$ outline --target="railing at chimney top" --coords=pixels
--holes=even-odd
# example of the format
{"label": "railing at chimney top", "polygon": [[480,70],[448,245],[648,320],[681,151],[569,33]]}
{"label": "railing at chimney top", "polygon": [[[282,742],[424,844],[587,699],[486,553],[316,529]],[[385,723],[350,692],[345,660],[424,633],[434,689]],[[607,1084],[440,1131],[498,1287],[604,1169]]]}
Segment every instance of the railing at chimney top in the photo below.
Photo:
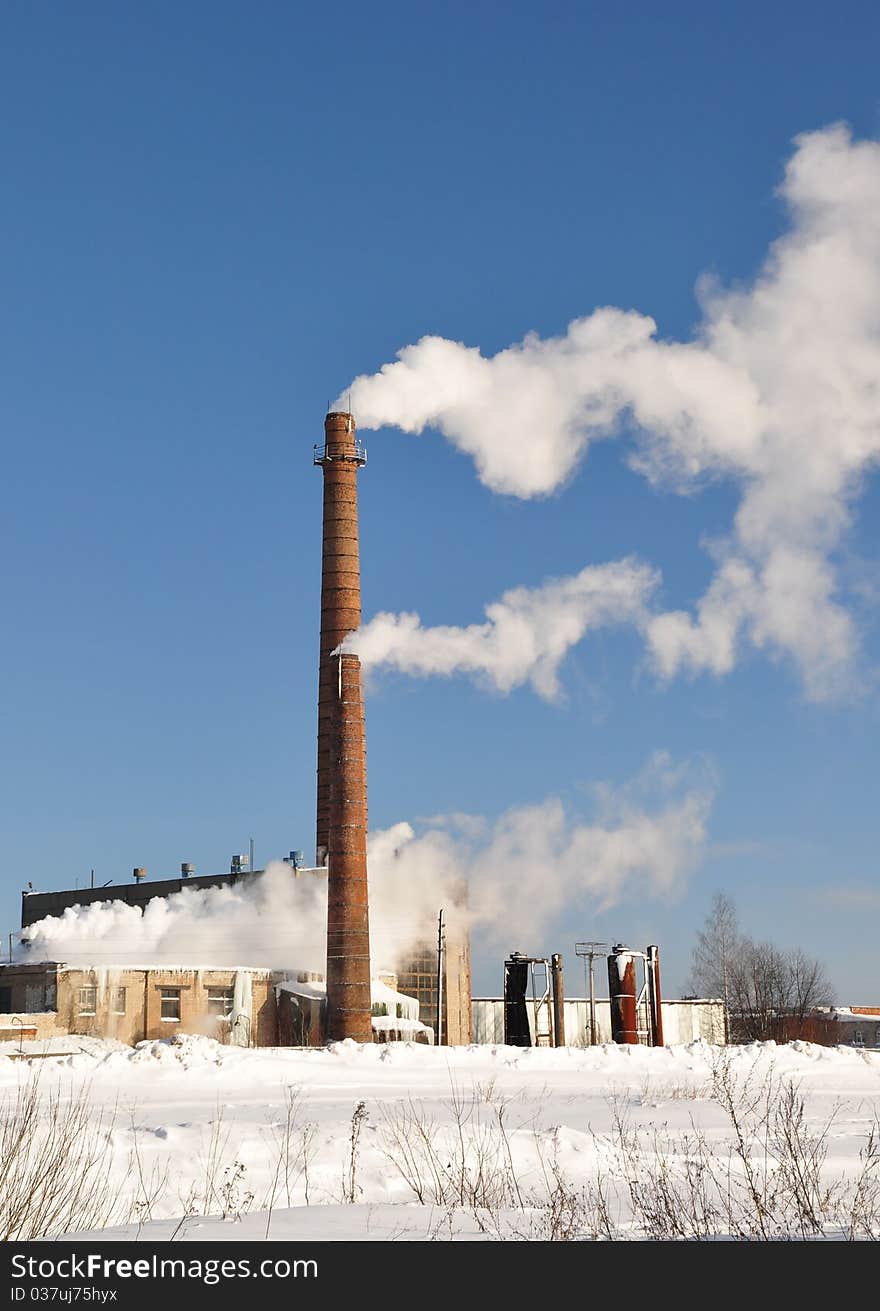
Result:
{"label": "railing at chimney top", "polygon": [[325,463],[346,462],[356,463],[361,466],[367,462],[367,454],[365,446],[360,441],[355,441],[351,450],[341,454],[330,455],[326,444],[313,446],[313,465],[321,465]]}

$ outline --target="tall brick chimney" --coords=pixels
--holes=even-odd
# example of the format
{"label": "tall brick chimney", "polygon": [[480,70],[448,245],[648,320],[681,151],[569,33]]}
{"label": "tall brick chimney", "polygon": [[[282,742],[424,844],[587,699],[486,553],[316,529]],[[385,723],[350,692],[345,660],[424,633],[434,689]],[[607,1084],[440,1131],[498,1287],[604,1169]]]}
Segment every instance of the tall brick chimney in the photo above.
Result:
{"label": "tall brick chimney", "polygon": [[349,413],[329,412],[324,420],[325,446],[315,448],[314,463],[323,469],[323,536],[318,721],[316,860],[318,866],[327,864],[330,811],[330,762],[333,708],[335,704],[337,672],[331,655],[348,634],[360,627],[361,615],[357,486],[357,473],[367,457],[355,437],[355,421]]}
{"label": "tall brick chimney", "polygon": [[327,983],[327,1039],[333,1041],[351,1038],[362,1043],[372,1041],[367,870],[366,857],[367,811],[365,736],[359,659],[353,654],[332,654],[347,635],[359,627],[361,618],[357,489],[357,473],[367,457],[355,437],[355,424],[351,414],[332,412],[325,417],[325,446],[315,449],[314,463],[322,467],[324,480],[322,579],[318,727],[316,864],[328,864]]}
{"label": "tall brick chimney", "polygon": [[330,795],[327,946],[327,1039],[333,1041],[349,1038],[366,1043],[372,1041],[367,864],[366,854],[367,806],[364,720],[361,690],[360,663],[356,655],[344,654],[332,658],[335,674],[330,763],[331,776]]}

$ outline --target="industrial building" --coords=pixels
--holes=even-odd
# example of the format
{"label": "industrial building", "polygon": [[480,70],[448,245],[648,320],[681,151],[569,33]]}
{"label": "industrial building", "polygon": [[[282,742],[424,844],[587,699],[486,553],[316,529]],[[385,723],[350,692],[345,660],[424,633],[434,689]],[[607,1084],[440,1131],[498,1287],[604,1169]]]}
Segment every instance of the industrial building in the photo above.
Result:
{"label": "industrial building", "polygon": [[[664,1045],[672,1045],[700,1040],[721,1046],[725,1040],[724,1002],[719,999],[684,999],[661,1002]],[[472,1042],[501,1045],[505,1041],[505,1004],[504,997],[475,997],[472,1002]],[[589,998],[567,997],[564,1001],[564,1045],[582,1047],[591,1046],[591,1023]],[[595,1000],[596,1044],[614,1042],[610,999],[600,997]],[[537,1031],[531,1011],[529,1018],[531,1046],[543,1046],[546,1041],[539,1024]]]}
{"label": "industrial building", "polygon": [[838,1036],[838,1041],[855,1047],[880,1050],[880,1007],[851,1005],[829,1007],[828,1018],[834,1023]]}
{"label": "industrial building", "polygon": [[[40,1040],[65,1035],[111,1038],[131,1045],[144,1040],[168,1038],[178,1033],[201,1034],[235,1046],[320,1045],[325,1039],[324,983],[317,976],[264,969],[232,969],[153,966],[104,968],[72,967],[57,963],[5,965],[0,976],[0,1035]],[[371,1009],[377,1012],[376,1029],[383,1039],[400,1038],[432,1043],[433,1031],[418,1020],[418,1002],[397,992],[395,976],[387,976],[372,983]]]}
{"label": "industrial building", "polygon": [[130,1045],[145,1039],[168,1037],[177,1032],[203,1034],[240,1046],[275,1044],[277,1027],[275,988],[277,977],[269,970],[169,968],[160,966],[105,968],[69,967],[59,962],[6,966],[0,974],[0,1027],[12,1030],[12,1013],[37,1030],[34,1036],[40,1039],[65,1034],[113,1038]]}
{"label": "industrial building", "polygon": [[[104,967],[90,969],[54,963],[0,965],[0,1028],[11,1026],[13,1012],[38,1028],[41,1037],[64,1032],[111,1037],[127,1042],[166,1036],[173,1031],[204,1033],[240,1045],[318,1045],[326,1040],[324,977],[293,970],[194,968],[172,970],[137,962],[111,970]],[[387,1022],[389,1018],[419,1019],[421,1027],[411,1026],[406,1036],[433,1041],[437,1031],[438,976],[443,990],[442,1042],[456,1044],[470,1042],[470,941],[462,919],[453,918],[445,937],[439,975],[437,945],[427,946],[436,925],[426,924],[423,950],[404,949],[389,973],[371,981],[371,1028],[382,1041],[400,1030]],[[98,888],[22,893],[22,929],[75,907],[114,900],[143,910],[153,898],[165,898],[191,888],[245,887],[265,871],[247,871],[244,857],[234,857],[230,872],[195,877],[192,865],[182,866],[180,878],[149,880],[141,868],[130,881]],[[301,853],[291,852],[286,862],[292,879],[327,879],[327,866],[301,867]],[[383,1016],[387,998],[381,984],[400,991],[393,1007],[410,1011],[407,1016]],[[168,995],[163,1016],[160,993],[180,992],[178,1007]],[[418,1003],[414,1014],[403,998]],[[120,1005],[120,989],[125,995],[125,1006]],[[93,1005],[89,990],[97,990]]]}
{"label": "industrial building", "polygon": [[[665,1041],[725,1040],[723,1005],[714,1001],[661,1002],[658,948],[635,952],[618,944],[578,944],[577,953],[589,958],[589,1000],[565,999],[561,956],[544,959],[513,954],[505,963],[504,997],[471,999],[466,889],[435,923],[426,923],[420,941],[403,943],[391,974],[378,979],[371,965],[367,844],[368,826],[366,740],[360,661],[345,641],[361,624],[360,569],[357,480],[367,458],[351,413],[333,411],[324,418],[324,443],[314,446],[313,463],[323,475],[322,573],[318,681],[315,865],[305,869],[301,852],[290,853],[290,879],[319,879],[327,884],[326,970],[304,974],[293,959],[285,969],[194,967],[201,954],[198,941],[185,944],[180,967],[137,961],[109,970],[58,962],[0,966],[0,1029],[16,1020],[44,1036],[59,1032],[105,1036],[133,1042],[185,1031],[208,1034],[239,1045],[313,1045],[350,1038],[361,1043],[401,1036],[458,1045],[476,1041],[537,1045],[608,1041],[662,1045]],[[182,864],[179,878],[150,882],[139,866],[123,884],[22,894],[22,929],[76,906],[117,900],[142,910],[155,898],[167,898],[190,888],[205,890],[260,879],[247,857],[235,856],[227,873],[197,877],[194,866]],[[593,960],[607,956],[609,1001],[596,1000],[593,987]],[[536,970],[543,973],[543,992],[536,994]]]}

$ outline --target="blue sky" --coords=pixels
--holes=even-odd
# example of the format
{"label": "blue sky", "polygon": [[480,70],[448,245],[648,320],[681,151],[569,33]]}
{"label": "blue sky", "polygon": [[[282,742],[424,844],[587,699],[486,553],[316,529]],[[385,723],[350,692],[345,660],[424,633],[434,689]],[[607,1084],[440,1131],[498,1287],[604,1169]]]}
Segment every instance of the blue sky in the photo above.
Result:
{"label": "blue sky", "polygon": [[[490,357],[532,331],[549,338],[603,304],[654,316],[661,337],[688,341],[701,314],[693,289],[702,274],[747,287],[788,222],[778,191],[795,136],[844,120],[857,140],[880,137],[876,5],[792,4],[328,6],[8,5],[0,19],[2,279],[0,416],[4,457],[0,810],[6,869],[0,887],[3,924],[16,928],[20,888],[127,879],[134,864],[159,877],[191,859],[202,873],[222,868],[253,834],[259,861],[313,845],[316,670],[320,553],[320,475],[310,464],[327,400],[428,333],[469,344]],[[634,878],[608,911],[585,894],[526,940],[478,950],[475,990],[497,989],[504,950],[561,951],[575,972],[574,940],[595,937],[661,943],[668,994],[684,986],[691,941],[717,887],[732,895],[748,932],[821,955],[843,1001],[877,1002],[876,933],[880,900],[876,851],[878,489],[869,468],[834,562],[848,584],[863,653],[843,695],[810,702],[792,665],[750,646],[729,673],[653,677],[641,643],[628,628],[602,630],[565,656],[556,703],[521,685],[504,695],[468,680],[381,673],[372,681],[367,722],[372,826],[460,811],[488,817],[553,797],[586,816],[591,785],[624,788],[659,750],[715,788],[697,866],[661,897]],[[553,495],[531,500],[495,493],[475,476],[473,462],[430,429],[417,438],[389,426],[365,434],[370,459],[361,481],[364,613],[418,611],[425,625],[481,623],[484,606],[506,591],[633,554],[661,570],[664,608],[692,610],[715,569],[701,542],[729,531],[740,491],[722,476],[686,496],[633,474],[624,441],[600,442]]]}

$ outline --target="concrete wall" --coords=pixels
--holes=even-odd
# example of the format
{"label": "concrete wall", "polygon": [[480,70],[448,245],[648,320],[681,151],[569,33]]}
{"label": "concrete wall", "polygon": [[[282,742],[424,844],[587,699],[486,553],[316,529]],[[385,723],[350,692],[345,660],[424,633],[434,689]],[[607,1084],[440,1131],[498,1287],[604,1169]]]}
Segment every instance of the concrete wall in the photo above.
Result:
{"label": "concrete wall", "polygon": [[447,942],[445,984],[446,991],[444,1040],[447,1045],[467,1045],[471,1040],[471,1000],[470,993],[471,983],[469,938],[461,940],[453,939]]}
{"label": "concrete wall", "polygon": [[0,1042],[43,1041],[47,1039],[66,1035],[66,1031],[60,1023],[57,1013],[51,1012],[29,1014],[17,1012],[0,1013]]}
{"label": "concrete wall", "polygon": [[[724,1043],[723,1002],[711,999],[662,1001],[662,1014],[665,1046],[686,1043],[699,1039],[718,1044]],[[472,1041],[476,1043],[504,1044],[504,1003],[502,998],[474,998],[472,1004]],[[567,1046],[589,1046],[589,1002],[585,999],[571,998],[565,1000],[565,1033]],[[611,1043],[610,1007],[607,998],[596,1001],[596,1014],[599,1043]]]}

